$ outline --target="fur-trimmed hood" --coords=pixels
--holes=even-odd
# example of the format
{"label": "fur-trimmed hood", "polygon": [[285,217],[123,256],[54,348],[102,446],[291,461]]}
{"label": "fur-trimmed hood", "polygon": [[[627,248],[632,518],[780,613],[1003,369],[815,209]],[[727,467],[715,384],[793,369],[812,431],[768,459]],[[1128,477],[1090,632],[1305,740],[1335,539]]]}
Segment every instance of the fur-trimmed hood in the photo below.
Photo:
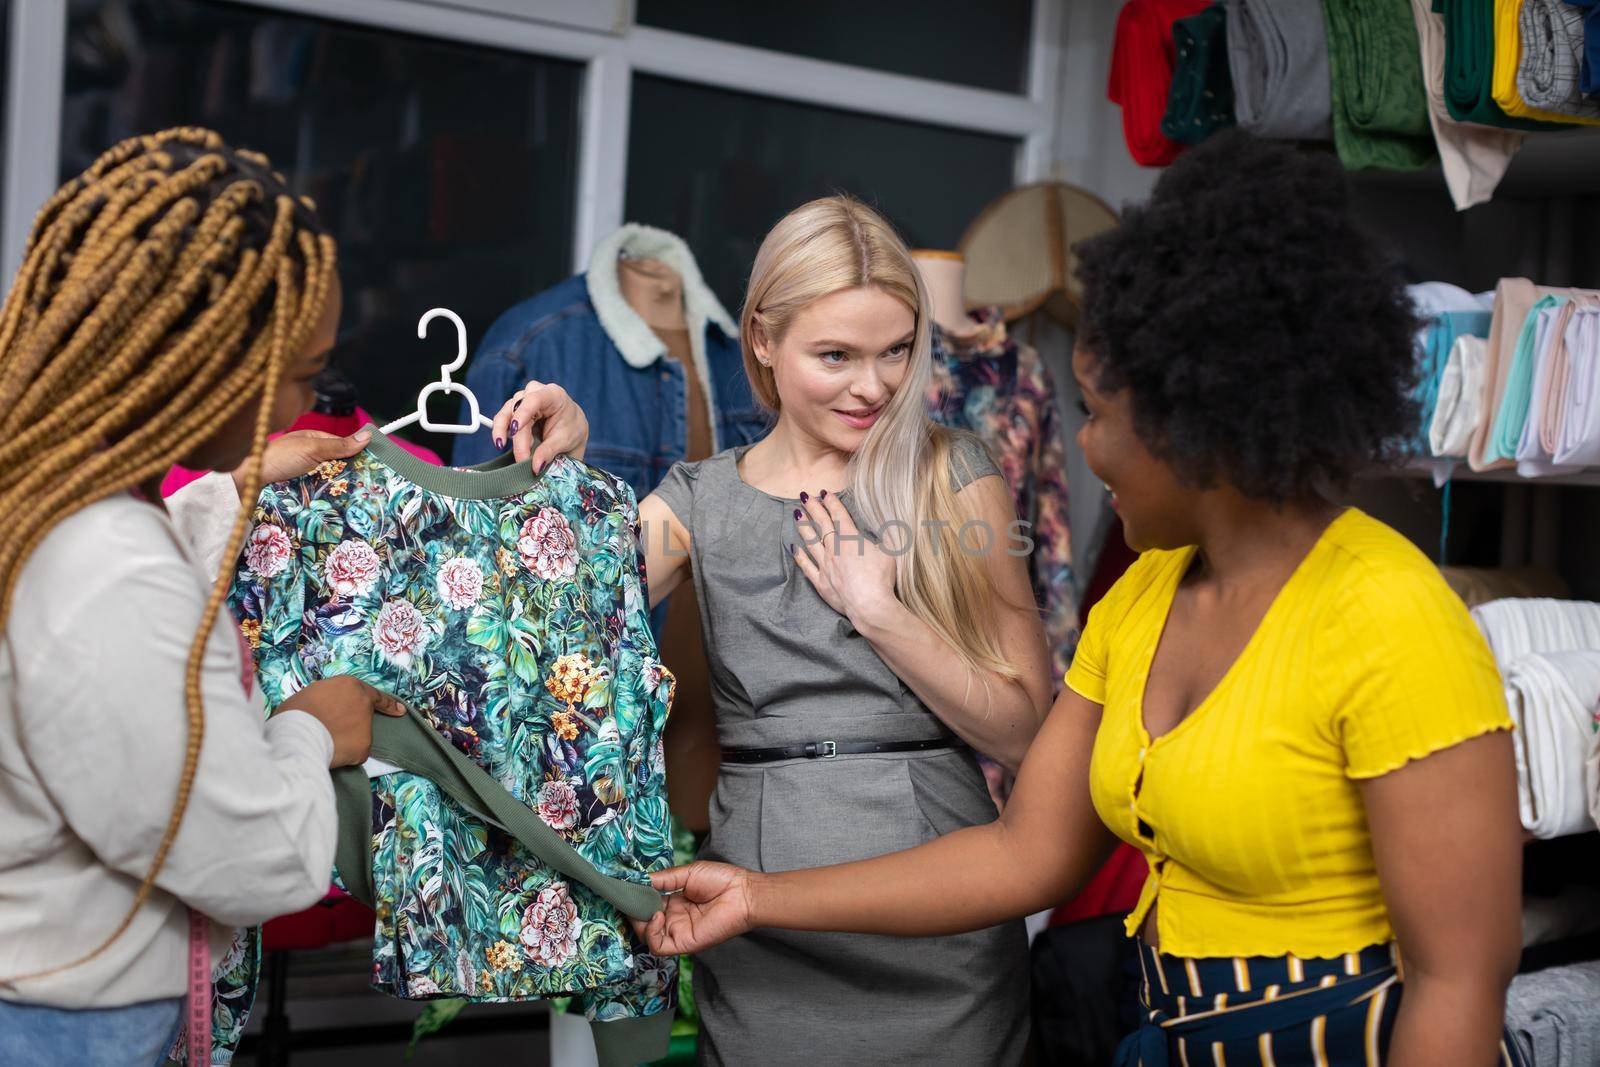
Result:
{"label": "fur-trimmed hood", "polygon": [[686,322],[696,367],[702,381],[709,383],[704,348],[704,332],[708,323],[717,326],[729,339],[738,339],[738,328],[703,279],[692,253],[680,238],[664,230],[630,222],[596,244],[586,271],[587,290],[601,326],[627,362],[637,368],[645,368],[666,354],[667,348],[641,316],[629,305],[620,290],[617,265],[620,256],[658,260],[681,277]]}

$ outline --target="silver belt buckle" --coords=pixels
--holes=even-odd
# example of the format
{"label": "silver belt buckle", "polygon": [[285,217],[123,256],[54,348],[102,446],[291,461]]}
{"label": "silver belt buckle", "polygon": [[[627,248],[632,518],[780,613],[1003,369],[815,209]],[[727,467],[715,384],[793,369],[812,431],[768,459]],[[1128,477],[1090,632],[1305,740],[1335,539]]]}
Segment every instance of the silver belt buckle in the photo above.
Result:
{"label": "silver belt buckle", "polygon": [[837,755],[837,747],[835,741],[830,740],[819,743],[819,758],[826,759],[834,759]]}

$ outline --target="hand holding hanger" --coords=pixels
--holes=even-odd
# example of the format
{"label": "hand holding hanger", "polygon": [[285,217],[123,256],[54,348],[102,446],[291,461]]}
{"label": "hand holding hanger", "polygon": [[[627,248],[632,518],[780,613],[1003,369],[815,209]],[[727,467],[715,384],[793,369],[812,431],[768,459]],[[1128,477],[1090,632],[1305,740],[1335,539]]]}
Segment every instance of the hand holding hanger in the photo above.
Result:
{"label": "hand holding hanger", "polygon": [[[559,385],[531,381],[505,404],[493,421],[482,415],[476,396],[464,385],[451,379],[451,373],[462,369],[467,359],[465,326],[459,316],[449,309],[435,307],[418,320],[418,337],[426,337],[428,324],[436,317],[446,317],[457,329],[457,357],[442,366],[439,379],[420,390],[416,411],[381,428],[384,435],[414,423],[429,431],[461,434],[472,433],[481,426],[491,428],[496,447],[504,450],[509,442],[518,461],[531,461],[535,474],[541,473],[550,460],[563,453],[581,461],[588,438],[588,422],[582,410]],[[435,423],[426,411],[428,398],[437,393],[457,394],[466,400],[469,417],[464,423]],[[541,429],[539,444],[534,446],[534,427]]]}
{"label": "hand holding hanger", "polygon": [[[497,448],[506,449],[508,442],[517,461],[531,461],[534,474],[541,473],[550,461],[561,454],[567,454],[578,460],[582,459],[589,434],[589,424],[583,410],[560,385],[531,380],[509,399],[492,422],[493,438]],[[537,446],[534,439],[536,426],[540,432]]]}

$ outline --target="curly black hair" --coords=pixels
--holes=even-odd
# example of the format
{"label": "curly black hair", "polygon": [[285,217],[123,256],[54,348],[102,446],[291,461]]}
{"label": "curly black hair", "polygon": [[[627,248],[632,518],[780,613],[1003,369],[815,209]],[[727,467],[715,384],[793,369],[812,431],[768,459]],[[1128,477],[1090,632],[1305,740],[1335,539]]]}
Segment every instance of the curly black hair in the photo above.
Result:
{"label": "curly black hair", "polygon": [[1251,498],[1282,501],[1340,485],[1374,461],[1394,460],[1419,416],[1410,394],[1416,373],[1411,343],[1417,324],[1412,304],[1393,268],[1351,215],[1344,175],[1332,157],[1230,131],[1189,151],[1161,176],[1147,204],[1127,207],[1119,227],[1075,245],[1083,291],[1078,336],[1096,362],[1096,385],[1109,392],[1128,390],[1138,436],[1189,485],[1204,488],[1227,482]]}

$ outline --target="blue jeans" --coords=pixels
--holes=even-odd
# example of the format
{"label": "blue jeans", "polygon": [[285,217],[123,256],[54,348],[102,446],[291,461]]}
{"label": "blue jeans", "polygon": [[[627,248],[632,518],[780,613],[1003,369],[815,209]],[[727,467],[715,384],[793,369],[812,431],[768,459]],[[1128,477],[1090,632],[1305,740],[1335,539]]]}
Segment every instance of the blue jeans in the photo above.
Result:
{"label": "blue jeans", "polygon": [[183,998],[174,997],[115,1008],[93,1009],[68,1009],[0,1000],[0,1063],[46,1067],[151,1067],[161,1064],[174,1041],[181,1021]]}

